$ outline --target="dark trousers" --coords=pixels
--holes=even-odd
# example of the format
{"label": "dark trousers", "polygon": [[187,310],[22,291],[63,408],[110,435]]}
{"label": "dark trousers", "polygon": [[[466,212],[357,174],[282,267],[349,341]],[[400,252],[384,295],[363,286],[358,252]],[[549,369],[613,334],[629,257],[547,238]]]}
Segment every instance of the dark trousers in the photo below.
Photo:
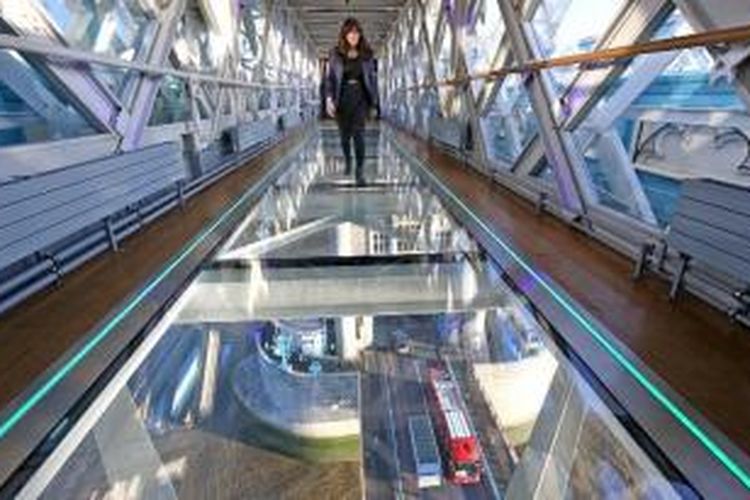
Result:
{"label": "dark trousers", "polygon": [[346,85],[342,92],[337,120],[340,133],[341,144],[346,166],[345,175],[351,175],[352,159],[351,143],[354,142],[354,154],[356,163],[355,172],[355,177],[357,184],[364,184],[364,176],[365,142],[364,138],[365,122],[368,106],[363,92],[359,85]]}

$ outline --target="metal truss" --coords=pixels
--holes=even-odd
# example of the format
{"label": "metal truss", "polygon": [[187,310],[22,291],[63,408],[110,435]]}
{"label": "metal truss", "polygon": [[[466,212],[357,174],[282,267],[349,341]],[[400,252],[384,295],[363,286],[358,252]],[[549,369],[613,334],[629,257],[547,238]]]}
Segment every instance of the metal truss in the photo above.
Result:
{"label": "metal truss", "polygon": [[[286,2],[261,0],[239,2],[240,14],[250,5],[259,7],[264,20],[263,33],[259,40],[261,57],[259,67],[263,67],[268,57],[268,36],[272,26],[287,46],[294,43],[294,57],[281,58],[275,71],[283,70],[292,77],[283,81],[268,81],[258,70],[250,78],[240,70],[243,64],[239,41],[242,15],[234,16],[231,26],[222,26],[232,32],[223,34],[233,41],[212,72],[197,71],[189,67],[183,67],[173,51],[178,38],[177,27],[189,6],[204,13],[211,9],[209,0],[174,0],[154,18],[155,32],[150,42],[142,47],[132,61],[71,47],[50,19],[41,3],[36,1],[23,2],[0,0],[0,22],[7,34],[0,35],[0,47],[15,51],[34,60],[35,67],[44,72],[59,90],[73,101],[76,109],[89,119],[100,133],[114,138],[115,151],[129,151],[140,147],[149,140],[144,136],[160,87],[167,78],[178,78],[185,87],[190,100],[190,117],[181,130],[197,131],[202,145],[211,142],[224,126],[250,121],[263,117],[257,108],[246,103],[257,103],[256,95],[265,91],[272,94],[272,105],[266,113],[280,113],[285,110],[274,105],[278,93],[306,93],[311,87],[301,73],[313,67],[315,51],[309,36],[294,14],[286,9]],[[50,123],[64,125],[66,112],[47,98],[48,91],[39,85],[20,87],[24,73],[9,71],[3,75],[13,75],[16,80],[3,79]],[[101,79],[97,71],[114,70],[129,75],[131,92],[123,99],[114,94]],[[14,58],[3,57],[0,61],[7,70],[14,66]],[[204,17],[208,29],[217,30],[216,20]],[[302,105],[302,99],[296,98],[289,100],[296,106]],[[32,145],[21,145],[23,150],[33,150]],[[0,158],[9,151],[11,147],[0,152]],[[314,81],[317,74],[308,72]]]}
{"label": "metal truss", "polygon": [[[646,234],[658,230],[655,217],[643,187],[634,170],[630,148],[611,132],[615,122],[678,56],[678,52],[665,52],[633,61],[636,67],[602,107],[602,93],[625,71],[625,65],[580,65],[567,91],[558,98],[548,72],[536,70],[523,74],[523,88],[528,95],[538,126],[538,133],[523,149],[512,164],[498,166],[481,131],[481,120],[492,107],[507,77],[493,78],[475,93],[471,86],[463,83],[451,86],[449,91],[441,91],[440,114],[447,119],[468,123],[474,132],[472,163],[483,171],[497,175],[511,188],[524,189],[531,183],[539,191],[554,191],[559,212],[571,221],[582,220],[584,229],[594,229],[603,214],[617,222],[619,240],[629,241],[628,250]],[[417,73],[413,65],[423,63],[411,54],[402,54],[402,37],[412,37],[411,27],[415,21],[422,24],[420,41],[428,56],[423,85],[438,82],[436,67],[443,38],[449,33],[452,38],[451,57],[446,79],[460,80],[468,71],[463,35],[468,18],[485,0],[460,0],[448,4],[437,0],[415,0],[407,4],[389,37],[381,58],[396,67],[386,67],[385,104],[391,111],[406,106],[409,92],[424,94],[436,88],[427,86],[407,91],[394,79],[403,72]],[[719,9],[708,0],[634,0],[626,2],[597,42],[596,50],[627,46],[649,39],[670,12],[678,8],[697,32],[750,23],[750,15],[743,0],[730,0]],[[541,1],[486,0],[497,2],[505,25],[504,33],[490,49],[492,66],[496,68],[540,59],[543,55],[529,26]],[[588,174],[583,153],[595,141],[599,151],[606,156],[611,175],[635,218],[626,218],[601,203]],[[750,107],[750,70],[747,63],[750,47],[734,46],[707,47],[715,61],[714,73],[731,81],[739,96]],[[553,184],[538,175],[547,164],[553,169]],[[728,124],[745,123],[747,116],[731,115],[723,119]],[[428,29],[428,11],[434,12],[440,10],[433,30]],[[457,99],[461,102],[459,116],[453,113]],[[592,209],[597,214],[594,221],[588,214]]]}

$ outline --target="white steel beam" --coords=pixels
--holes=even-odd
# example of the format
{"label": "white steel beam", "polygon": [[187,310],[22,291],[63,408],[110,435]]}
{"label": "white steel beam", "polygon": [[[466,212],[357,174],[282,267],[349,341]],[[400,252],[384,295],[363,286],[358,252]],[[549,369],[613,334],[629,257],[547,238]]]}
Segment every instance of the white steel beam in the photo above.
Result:
{"label": "white steel beam", "polygon": [[[523,83],[529,93],[530,100],[539,123],[541,137],[545,145],[547,157],[552,166],[557,184],[559,197],[562,204],[562,208],[570,218],[580,215],[585,215],[587,200],[591,199],[590,195],[584,195],[583,190],[588,187],[579,181],[583,176],[582,165],[573,165],[572,157],[573,147],[569,140],[563,137],[556,125],[551,106],[552,100],[543,85],[538,73],[525,75]],[[506,29],[518,63],[524,63],[533,59],[529,44],[520,17],[513,4],[510,0],[500,0],[499,5],[506,25]]]}
{"label": "white steel beam", "polygon": [[[136,89],[129,117],[124,129],[120,146],[120,150],[127,151],[135,149],[140,145],[143,132],[149,120],[162,78],[140,73],[137,77]],[[175,37],[177,27],[180,19],[184,12],[186,0],[174,0],[161,16],[156,34],[150,47],[146,62],[151,65],[160,66],[169,65],[168,61]]]}
{"label": "white steel beam", "polygon": [[[102,83],[95,77],[90,68],[69,65],[47,58],[30,58],[32,62],[38,65],[40,70],[44,71],[77,106],[80,110],[90,117],[92,121],[100,130],[119,135],[128,117],[117,97]],[[15,34],[48,45],[63,48],[65,42],[47,17],[42,7],[35,2],[21,2],[10,0],[0,2],[2,9],[2,20]],[[5,38],[15,38],[8,35],[1,35]],[[17,48],[11,46],[0,44],[7,48]]]}

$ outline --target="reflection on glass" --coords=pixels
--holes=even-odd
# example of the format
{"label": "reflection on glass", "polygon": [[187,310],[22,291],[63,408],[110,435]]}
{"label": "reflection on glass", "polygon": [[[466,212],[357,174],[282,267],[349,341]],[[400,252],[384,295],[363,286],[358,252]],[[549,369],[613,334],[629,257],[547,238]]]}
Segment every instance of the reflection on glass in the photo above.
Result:
{"label": "reflection on glass", "polygon": [[520,75],[509,75],[503,82],[485,115],[481,120],[482,129],[490,158],[506,168],[511,167],[538,131],[538,124],[530,102],[527,91]]}
{"label": "reflection on glass", "polygon": [[[505,29],[497,0],[478,0],[474,5],[467,20],[463,47],[467,65],[470,73],[478,73],[490,70]],[[472,85],[475,98],[479,96],[479,92],[484,84],[483,80],[473,80]]]}
{"label": "reflection on glass", "polygon": [[430,119],[440,115],[439,99],[435,88],[427,88],[422,91],[419,101],[418,109],[419,117],[419,126],[421,131],[424,136],[427,136],[429,128]]}
{"label": "reflection on glass", "polygon": [[266,61],[265,60],[266,66],[265,70],[266,74],[266,81],[272,83],[279,83],[280,69],[282,62],[283,35],[279,28],[275,25],[272,25],[269,31],[266,52],[267,50]]}
{"label": "reflection on glass", "polygon": [[425,17],[425,21],[427,29],[427,33],[431,45],[434,43],[438,23],[443,0],[424,0]]}
{"label": "reflection on glass", "polygon": [[241,31],[240,42],[242,68],[245,73],[248,80],[253,80],[256,75],[254,71],[261,58],[262,39],[264,35],[265,23],[265,18],[262,4],[257,0],[252,2],[245,2],[243,14],[241,20],[240,33]]}
{"label": "reflection on glass", "polygon": [[[542,58],[550,58],[559,56],[591,51],[625,4],[625,0],[543,0],[538,6],[531,22],[536,44]],[[550,70],[556,96],[562,95],[575,76],[577,70],[574,65]]]}
{"label": "reflection on glass", "polygon": [[[153,39],[157,26],[156,13],[142,3],[123,0],[111,0],[95,2],[90,0],[42,0],[42,4],[46,12],[67,43],[75,47],[100,53],[130,61],[139,59]],[[96,75],[118,96],[125,102],[133,89],[128,87],[129,74],[122,72],[110,72],[100,72]]]}
{"label": "reflection on glass", "polygon": [[46,76],[35,69],[17,52],[8,50],[0,50],[0,62],[6,70],[0,77],[0,147],[77,137],[95,133],[94,129],[86,119]]}
{"label": "reflection on glass", "polygon": [[177,35],[173,48],[174,52],[183,68],[206,72],[213,72],[217,70],[226,50],[225,40],[213,30],[209,29],[205,19],[197,4],[188,4],[182,17],[177,25]]}
{"label": "reflection on glass", "polygon": [[[449,24],[445,22],[440,44],[436,54],[435,67],[435,75],[437,80],[440,81],[451,78],[454,74],[453,62],[452,58],[453,54],[453,30]],[[443,106],[447,108],[449,97],[454,93],[451,87],[443,85],[438,88],[438,90]]]}
{"label": "reflection on glass", "polygon": [[160,125],[186,121],[190,120],[190,103],[186,84],[183,80],[170,76],[164,76],[157,94],[149,121],[149,125]]}
{"label": "reflection on glass", "polygon": [[414,53],[410,55],[410,66],[412,66],[414,71],[416,84],[421,84],[425,82],[427,78],[427,70],[429,62],[427,47],[422,36],[415,37]]}

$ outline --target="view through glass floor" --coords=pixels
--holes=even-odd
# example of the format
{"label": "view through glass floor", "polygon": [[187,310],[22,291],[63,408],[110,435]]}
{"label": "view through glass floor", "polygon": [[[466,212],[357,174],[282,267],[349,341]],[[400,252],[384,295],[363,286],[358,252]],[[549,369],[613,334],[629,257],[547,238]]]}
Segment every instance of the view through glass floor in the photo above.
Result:
{"label": "view through glass floor", "polygon": [[557,347],[551,327],[445,208],[409,163],[375,129],[369,134],[364,186],[356,186],[343,167],[334,130],[323,130],[301,149],[286,171],[280,176],[104,390],[36,476],[47,480],[29,482],[47,498],[363,498],[530,498],[595,498],[676,498],[687,491],[648,455]]}

